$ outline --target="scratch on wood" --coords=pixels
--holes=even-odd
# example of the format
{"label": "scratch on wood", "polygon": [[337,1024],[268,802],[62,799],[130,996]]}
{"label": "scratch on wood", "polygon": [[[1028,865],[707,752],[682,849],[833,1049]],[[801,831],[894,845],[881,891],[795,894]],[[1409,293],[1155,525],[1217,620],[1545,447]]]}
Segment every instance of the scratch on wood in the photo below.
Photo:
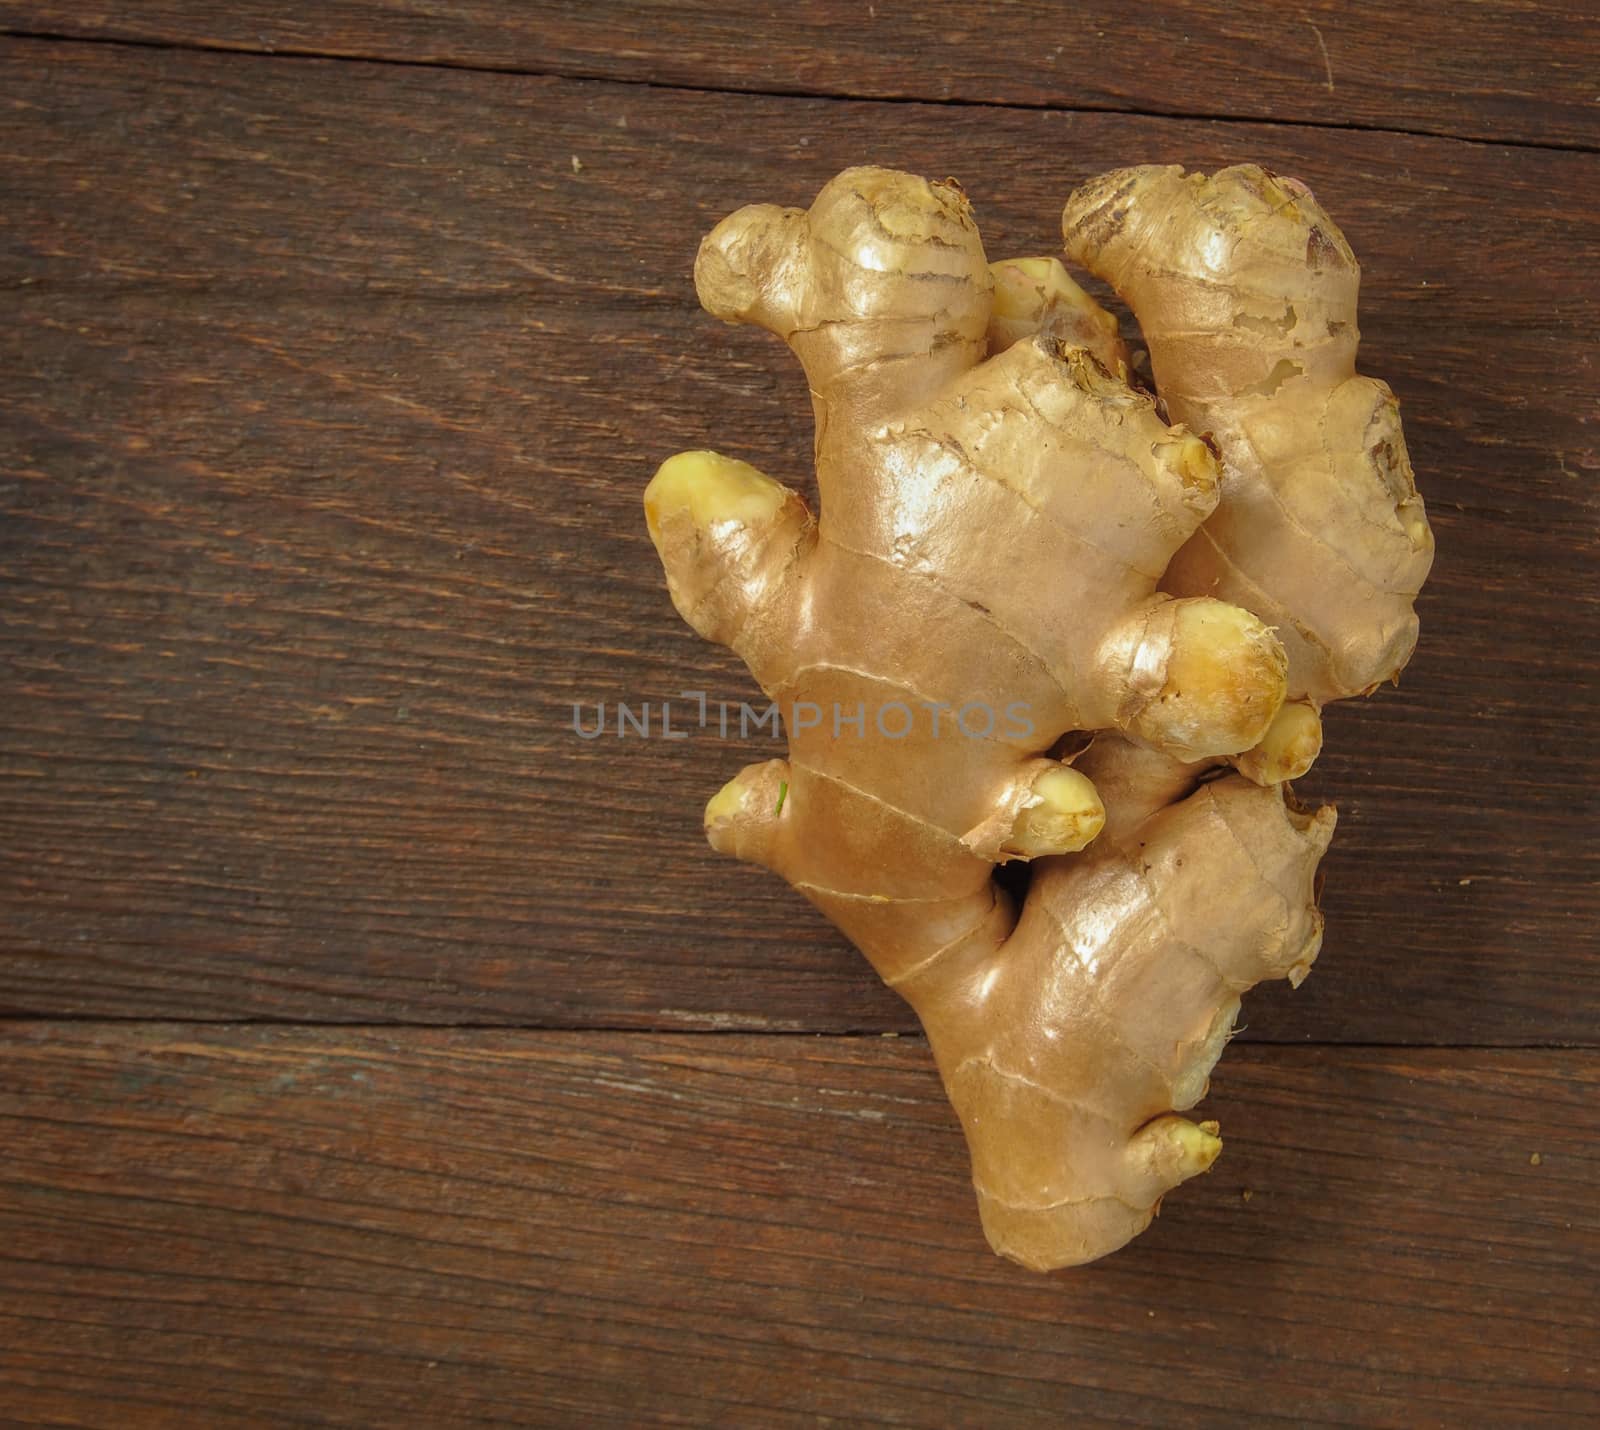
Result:
{"label": "scratch on wood", "polygon": [[1313,33],[1324,63],[1326,77],[1325,86],[1330,93],[1334,92],[1335,86],[1329,53],[1320,29],[1308,18],[1306,22]]}

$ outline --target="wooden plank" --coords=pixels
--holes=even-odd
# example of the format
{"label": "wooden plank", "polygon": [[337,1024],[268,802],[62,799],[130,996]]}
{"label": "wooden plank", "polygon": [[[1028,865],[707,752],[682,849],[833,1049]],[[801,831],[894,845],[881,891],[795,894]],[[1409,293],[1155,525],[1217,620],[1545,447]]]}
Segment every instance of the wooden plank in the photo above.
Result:
{"label": "wooden plank", "polygon": [[769,877],[714,858],[697,833],[701,801],[763,742],[575,739],[573,702],[667,700],[692,687],[735,702],[754,693],[741,670],[682,627],[667,604],[637,504],[652,466],[672,450],[713,443],[797,478],[811,441],[798,373],[762,335],[720,328],[695,310],[688,271],[701,232],[749,197],[803,200],[835,169],[864,156],[964,178],[996,254],[1050,247],[1056,209],[1075,178],[1116,163],[1179,152],[1202,166],[1253,156],[1312,181],[1367,262],[1366,364],[1398,389],[1440,539],[1421,652],[1401,689],[1333,716],[1332,746],[1307,793],[1338,798],[1344,824],[1328,869],[1329,944],[1317,979],[1257,996],[1249,1037],[1450,1043],[1592,1042],[1600,978],[1593,848],[1595,618],[1592,412],[1600,221],[1550,197],[1594,190],[1596,156],[1310,129],[998,110],[971,124],[938,106],[781,100],[396,67],[11,41],[0,48],[5,170],[0,269],[11,321],[0,336],[0,656],[11,679],[0,713],[0,1009],[35,1014],[908,1030],[909,1014],[798,898]]}
{"label": "wooden plank", "polygon": [[421,6],[399,0],[336,0],[310,7],[255,0],[219,7],[194,0],[161,0],[111,10],[49,0],[0,4],[0,24],[8,30],[270,53],[331,55],[769,93],[903,99],[1305,122],[1593,148],[1600,144],[1600,36],[1591,7],[1576,0],[1420,4],[1400,10],[1382,0],[1317,0],[1291,7],[1264,0],[1128,0],[1113,7],[1065,7],[1040,0],[979,8],[960,0],[819,0],[754,8],[736,0],[563,1],[511,7],[488,0]]}
{"label": "wooden plank", "polygon": [[919,1040],[54,1026],[5,1029],[1,1051],[0,1386],[7,1415],[24,1423],[194,1424],[737,1423],[1051,1424],[1295,1422],[1429,1425],[1579,1423],[1599,1416],[1600,1061],[1579,1053],[1247,1049],[1225,1062],[1211,1103],[1229,1144],[1213,1174],[1176,1192],[1153,1229],[1117,1256],[1078,1272],[1039,1278],[992,1257],[970,1206],[964,1150]]}

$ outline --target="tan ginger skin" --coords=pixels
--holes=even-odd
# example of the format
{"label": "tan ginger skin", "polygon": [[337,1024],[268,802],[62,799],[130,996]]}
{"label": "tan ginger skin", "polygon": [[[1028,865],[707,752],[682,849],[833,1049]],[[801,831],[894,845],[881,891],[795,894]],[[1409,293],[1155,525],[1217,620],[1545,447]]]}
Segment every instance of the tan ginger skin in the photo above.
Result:
{"label": "tan ginger skin", "polygon": [[[1244,165],[1207,177],[1151,166],[1103,176],[1073,194],[1064,221],[1068,254],[1115,285],[1140,320],[1165,408],[1134,388],[1115,323],[1049,258],[989,264],[961,189],[882,169],[850,169],[827,185],[808,211],[756,204],[725,219],[701,246],[695,285],[712,315],[777,332],[800,358],[813,396],[821,514],[744,462],[696,451],[666,461],[645,492],[646,515],[677,608],[700,634],[732,647],[787,716],[790,757],[749,766],[711,800],[705,822],[713,846],[776,870],[836,923],[919,1015],[969,1144],[983,1225],[995,1250],[1035,1269],[1079,1264],[1118,1248],[1148,1225],[1166,1190],[1209,1167],[1221,1149],[1216,1124],[1186,1120],[1233,1029],[1241,994],[1262,978],[1304,978],[1322,939],[1312,880],[1335,816],[1294,806],[1283,782],[1304,772],[1321,746],[1320,705],[1395,677],[1416,640],[1412,606],[1433,551],[1389,389],[1355,374],[1357,265],[1342,237],[1303,186]],[[1020,910],[993,877],[1006,859],[1033,861]]]}

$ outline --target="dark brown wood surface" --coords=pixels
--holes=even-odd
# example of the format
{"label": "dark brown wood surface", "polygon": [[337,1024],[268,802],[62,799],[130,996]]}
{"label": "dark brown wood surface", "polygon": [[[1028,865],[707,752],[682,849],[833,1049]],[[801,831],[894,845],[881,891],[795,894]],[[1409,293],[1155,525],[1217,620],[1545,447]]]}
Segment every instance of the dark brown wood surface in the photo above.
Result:
{"label": "dark brown wood surface", "polygon": [[1589,1055],[1378,1050],[1248,1050],[1224,1063],[1213,1102],[1231,1138],[1223,1161],[1124,1253],[1073,1276],[1037,1277],[990,1256],[972,1217],[962,1143],[918,1040],[80,1026],[14,1030],[0,1041],[3,1064],[0,1279],[26,1291],[22,1306],[0,1304],[0,1362],[10,1415],[38,1423],[139,1425],[240,1423],[368,1424],[559,1423],[1053,1425],[1344,1421],[1409,1425],[1582,1423],[1599,1415],[1600,1061]]}
{"label": "dark brown wood surface", "polygon": [[819,0],[754,4],[741,0],[538,0],[534,3],[470,0],[420,5],[407,0],[325,0],[310,6],[274,0],[143,0],[139,5],[87,7],[72,0],[0,0],[0,30],[279,54],[343,56],[722,90],[1155,113],[1183,117],[1267,119],[1600,149],[1600,27],[1588,0],[1492,0],[1398,7],[1386,0],[1120,0],[1116,4],[1026,0],[981,5],[965,0]]}
{"label": "dark brown wood surface", "polygon": [[[1600,956],[1596,858],[1596,368],[1600,305],[1597,25],[1579,6],[1177,6],[796,6],[156,4],[115,8],[0,3],[0,359],[0,1423],[104,1425],[726,1423],[1572,1424],[1596,1418]],[[744,200],[803,202],[839,167],[867,159],[961,178],[993,254],[1050,251],[1064,194],[1098,169],[1149,158],[1206,166],[1250,158],[1310,181],[1364,260],[1363,365],[1396,387],[1440,546],[1417,657],[1400,688],[1332,714],[1330,748],[1302,794],[1339,803],[1324,958],[1303,990],[1261,989],[1206,1107],[1224,1123],[1226,1158],[1133,1247],[1088,1272],[1041,1280],[994,1261],[981,1244],[957,1132],[909,1014],[793,893],[703,847],[699,806],[763,741],[575,738],[573,703],[751,697],[747,675],[677,622],[643,529],[638,494],[664,455],[713,444],[803,484],[811,431],[799,374],[775,343],[700,315],[688,276],[699,235]]]}
{"label": "dark brown wood surface", "polygon": [[687,275],[698,235],[730,204],[760,195],[797,199],[861,154],[963,176],[997,252],[1048,248],[1062,194],[1077,176],[1177,144],[1200,164],[1253,154],[1313,180],[1367,262],[1366,363],[1398,389],[1440,539],[1420,653],[1399,690],[1333,714],[1330,751],[1306,792],[1337,798],[1345,823],[1328,867],[1330,935],[1322,971],[1300,994],[1264,989],[1250,1035],[1289,1040],[1508,1043],[1590,1040],[1600,967],[1592,842],[1596,748],[1585,736],[1595,658],[1592,409],[1600,219],[1551,202],[1591,184],[1600,157],[1435,139],[997,109],[957,126],[943,107],[771,99],[411,68],[14,41],[0,51],[14,161],[0,269],[14,315],[4,345],[6,647],[17,681],[9,708],[4,1004],[17,1013],[907,1030],[915,1023],[809,909],[777,881],[717,859],[698,836],[699,806],[753,750],[737,740],[576,739],[573,703],[662,701],[692,687],[735,701],[755,693],[743,671],[676,621],[642,525],[638,493],[670,451],[712,443],[800,476],[810,435],[802,385],[781,349],[699,314]]}

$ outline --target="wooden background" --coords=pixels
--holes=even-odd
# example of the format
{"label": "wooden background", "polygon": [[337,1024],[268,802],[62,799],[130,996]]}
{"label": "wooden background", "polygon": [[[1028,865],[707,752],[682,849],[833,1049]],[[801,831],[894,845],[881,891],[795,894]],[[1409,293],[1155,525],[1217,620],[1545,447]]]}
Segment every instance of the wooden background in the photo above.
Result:
{"label": "wooden background", "polygon": [[[1600,324],[1600,34],[1588,4],[1176,4],[553,3],[79,4],[0,2],[0,1421],[22,1425],[887,1424],[1570,1424],[1600,1416],[1600,901],[1596,895],[1596,358]],[[1065,193],[1099,169],[1153,159],[1203,167],[1250,158],[1310,182],[1364,259],[1363,365],[1397,390],[1440,548],[1418,655],[1400,688],[1332,715],[1330,749],[1303,792],[1340,804],[1323,959],[1303,990],[1261,989],[1213,1087],[1229,1150],[1132,1248],[1084,1272],[1039,1279],[990,1257],[976,1225],[960,1137],[911,1016],[804,903],[771,878],[713,857],[697,831],[703,798],[754,752],[736,740],[575,739],[572,703],[752,694],[743,671],[678,623],[641,523],[639,491],[664,455],[713,444],[803,483],[810,424],[798,371],[774,342],[699,314],[689,271],[700,234],[745,200],[804,203],[837,168],[869,160],[962,179],[993,255],[1052,249]]]}

